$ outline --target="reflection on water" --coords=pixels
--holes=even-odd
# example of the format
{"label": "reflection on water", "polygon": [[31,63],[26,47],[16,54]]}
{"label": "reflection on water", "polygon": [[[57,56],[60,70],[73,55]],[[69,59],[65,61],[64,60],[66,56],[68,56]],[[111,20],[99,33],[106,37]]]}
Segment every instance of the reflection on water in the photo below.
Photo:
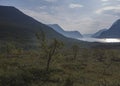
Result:
{"label": "reflection on water", "polygon": [[120,41],[120,39],[116,38],[106,38],[102,39],[94,38],[79,38],[79,40],[91,42],[95,42],[108,43],[119,43]]}

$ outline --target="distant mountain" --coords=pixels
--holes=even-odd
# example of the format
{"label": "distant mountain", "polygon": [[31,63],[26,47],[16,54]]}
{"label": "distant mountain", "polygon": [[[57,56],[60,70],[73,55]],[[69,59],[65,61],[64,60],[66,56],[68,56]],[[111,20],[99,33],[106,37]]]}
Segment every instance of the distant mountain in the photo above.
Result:
{"label": "distant mountain", "polygon": [[104,33],[102,32],[107,31],[107,29],[104,29],[100,30],[92,35],[92,37],[96,38],[97,37],[101,35],[101,33]]}
{"label": "distant mountain", "polygon": [[65,43],[70,43],[68,44],[75,43],[81,43],[81,41],[69,38],[66,37],[60,34],[48,26],[42,23],[41,23],[29,16],[28,16],[19,10],[14,7],[8,6],[0,6],[0,41],[2,40],[6,41],[10,40],[15,41],[22,42],[23,44],[28,43],[32,43],[32,46],[34,42],[35,44],[37,40],[36,37],[35,33],[40,33],[42,30],[46,35],[47,40],[55,39],[55,38],[64,42]]}
{"label": "distant mountain", "polygon": [[56,31],[65,36],[71,38],[81,38],[82,36],[80,32],[76,31],[65,31],[57,24],[51,24],[47,25],[50,26],[52,28]]}
{"label": "distant mountain", "polygon": [[110,27],[111,28],[107,30],[103,32],[102,32],[100,36],[97,37],[100,38],[120,38],[120,19],[119,19]]}
{"label": "distant mountain", "polygon": [[83,34],[83,37],[87,38],[86,37],[88,38],[92,36],[92,34]]}

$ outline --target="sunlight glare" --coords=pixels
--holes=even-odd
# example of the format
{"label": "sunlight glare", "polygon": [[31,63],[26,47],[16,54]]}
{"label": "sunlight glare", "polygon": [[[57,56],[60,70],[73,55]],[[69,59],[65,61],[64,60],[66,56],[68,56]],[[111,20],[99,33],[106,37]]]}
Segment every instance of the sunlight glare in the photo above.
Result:
{"label": "sunlight glare", "polygon": [[111,38],[107,39],[109,38],[103,40],[106,42],[111,43],[120,42],[120,39],[115,39]]}

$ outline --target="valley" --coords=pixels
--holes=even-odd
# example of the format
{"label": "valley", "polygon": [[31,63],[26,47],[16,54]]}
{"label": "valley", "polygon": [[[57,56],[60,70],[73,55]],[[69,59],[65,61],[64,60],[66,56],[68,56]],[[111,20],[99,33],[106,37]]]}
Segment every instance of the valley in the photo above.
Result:
{"label": "valley", "polygon": [[75,30],[73,31],[67,31],[57,24],[45,24],[36,20],[33,18],[23,13],[23,12],[16,8],[12,6],[0,6],[0,86],[119,86],[120,84],[120,41],[119,37],[120,27],[119,29],[120,23],[118,19],[116,23],[112,24],[114,25],[109,29],[104,29],[94,34],[85,35],[87,36],[85,37],[79,32]]}

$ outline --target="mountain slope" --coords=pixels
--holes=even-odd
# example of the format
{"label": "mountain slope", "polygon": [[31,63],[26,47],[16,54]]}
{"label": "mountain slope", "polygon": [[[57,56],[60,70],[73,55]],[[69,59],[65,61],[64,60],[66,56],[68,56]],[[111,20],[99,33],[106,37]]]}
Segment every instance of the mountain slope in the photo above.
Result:
{"label": "mountain slope", "polygon": [[66,37],[57,32],[48,26],[44,24],[39,22],[32,18],[33,17],[28,16],[19,10],[14,7],[8,6],[0,6],[0,41],[13,41],[23,44],[23,45],[27,43],[28,45],[30,42],[30,45],[36,44],[38,41],[35,34],[38,33],[40,33],[42,31],[44,32],[48,41],[50,41],[56,38],[57,39],[62,41],[66,44],[69,44],[69,46],[73,44],[80,44],[81,42],[81,46],[83,46],[82,43],[84,44],[87,42],[83,42],[75,39],[69,38]]}
{"label": "mountain slope", "polygon": [[108,29],[103,29],[101,30],[100,30],[92,35],[92,37],[96,38],[97,37],[101,35],[101,33],[102,33]]}
{"label": "mountain slope", "polygon": [[83,34],[83,37],[88,38],[89,38],[94,34]]}
{"label": "mountain slope", "polygon": [[47,26],[43,24],[28,16],[23,13],[17,9],[13,7],[4,6],[0,6],[0,31],[2,34],[0,35],[0,39],[1,37],[4,38],[4,37],[1,36],[5,36],[6,39],[6,35],[12,36],[10,35],[14,34],[12,35],[16,37],[18,35],[19,35],[21,39],[23,35],[24,40],[26,37],[26,39],[30,38],[31,40],[31,37],[34,37],[35,33],[41,30],[43,30],[46,34],[47,35],[52,35],[49,37],[53,37],[52,34],[53,34],[59,37],[63,37],[64,38],[62,35],[58,34],[53,30]]}
{"label": "mountain slope", "polygon": [[97,37],[100,38],[120,38],[120,19],[116,21],[110,28],[111,29],[106,30],[108,31],[102,32],[100,36]]}
{"label": "mountain slope", "polygon": [[67,37],[72,38],[81,38],[83,36],[79,33],[81,32],[75,31],[64,31],[59,25],[55,24],[51,24],[47,25],[49,26],[54,29],[54,30]]}

